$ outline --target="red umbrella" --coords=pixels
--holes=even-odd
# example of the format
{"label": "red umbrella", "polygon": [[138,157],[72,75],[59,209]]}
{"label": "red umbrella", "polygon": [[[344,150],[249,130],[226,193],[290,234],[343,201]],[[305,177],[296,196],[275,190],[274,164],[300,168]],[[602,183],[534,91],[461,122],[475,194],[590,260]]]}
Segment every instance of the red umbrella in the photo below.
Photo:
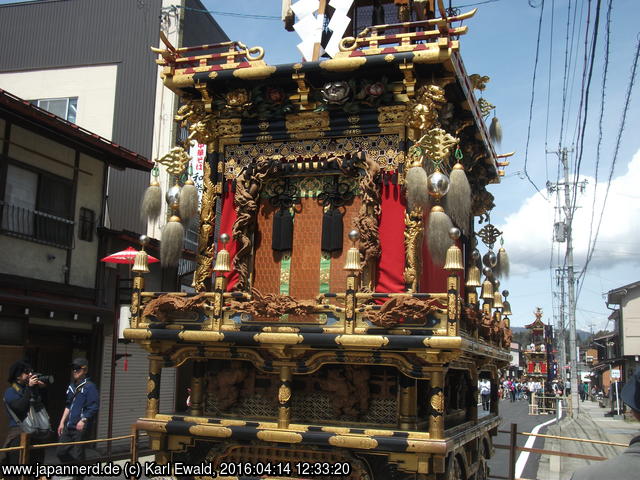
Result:
{"label": "red umbrella", "polygon": [[[126,249],[107,256],[101,259],[102,262],[110,263],[123,264],[134,264],[135,258],[138,251],[131,247],[129,247]],[[158,259],[148,254],[148,263],[155,263],[160,261]]]}

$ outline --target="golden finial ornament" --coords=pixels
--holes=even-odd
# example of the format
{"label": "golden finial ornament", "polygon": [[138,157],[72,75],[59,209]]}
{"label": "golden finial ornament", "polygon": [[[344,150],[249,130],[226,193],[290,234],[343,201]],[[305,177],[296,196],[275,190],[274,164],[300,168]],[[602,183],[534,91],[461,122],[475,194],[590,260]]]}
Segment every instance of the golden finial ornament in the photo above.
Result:
{"label": "golden finial ornament", "polygon": [[453,243],[448,249],[446,253],[446,258],[445,262],[444,269],[451,272],[464,270],[464,265],[462,259],[462,253],[461,249],[457,246],[455,242],[460,238],[461,234],[460,230],[454,227],[449,230],[449,235],[453,242]]}
{"label": "golden finial ornament", "polygon": [[509,291],[507,290],[503,290],[502,294],[504,298],[503,302],[503,308],[502,312],[504,316],[508,316],[512,315],[510,304],[507,300],[508,294],[509,296]]}
{"label": "golden finial ornament", "polygon": [[483,300],[493,301],[494,298],[493,293],[493,284],[487,279],[486,278],[482,285],[481,296]]}
{"label": "golden finial ornament", "polygon": [[150,271],[148,264],[148,255],[144,249],[149,242],[149,238],[145,235],[141,235],[140,238],[141,249],[136,254],[134,260],[134,264],[131,271],[140,274],[149,273]]}
{"label": "golden finial ornament", "polygon": [[469,269],[467,275],[466,286],[475,288],[483,286],[480,280],[480,269],[476,265],[472,265]]}
{"label": "golden finial ornament", "polygon": [[218,272],[225,273],[231,271],[230,262],[230,254],[226,249],[226,245],[229,240],[229,235],[225,233],[220,235],[220,240],[223,245],[223,249],[219,250],[216,257],[216,262],[213,271]]}
{"label": "golden finial ornament", "polygon": [[354,229],[349,232],[348,236],[352,243],[352,245],[349,249],[347,253],[346,263],[343,269],[349,271],[354,274],[361,270],[360,253],[356,245],[360,235],[358,231]]}
{"label": "golden finial ornament", "polygon": [[493,295],[493,307],[496,308],[503,308],[502,296],[499,291],[495,291]]}

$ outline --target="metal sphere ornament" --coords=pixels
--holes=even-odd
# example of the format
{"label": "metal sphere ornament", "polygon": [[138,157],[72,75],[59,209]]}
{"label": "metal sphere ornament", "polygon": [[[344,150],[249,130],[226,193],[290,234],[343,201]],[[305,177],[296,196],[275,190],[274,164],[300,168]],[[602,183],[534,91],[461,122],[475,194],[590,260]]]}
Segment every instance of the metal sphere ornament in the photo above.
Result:
{"label": "metal sphere ornament", "polygon": [[495,253],[493,251],[489,250],[483,257],[483,264],[488,267],[493,268],[496,266],[497,262],[497,257]]}
{"label": "metal sphere ornament", "polygon": [[503,298],[504,296],[505,298],[509,296],[510,292],[506,289],[502,291]]}
{"label": "metal sphere ornament", "polygon": [[350,231],[348,235],[349,239],[353,242],[355,242],[360,239],[360,234],[358,230],[353,229],[353,230]]}
{"label": "metal sphere ornament", "polygon": [[484,266],[482,270],[483,273],[487,279],[492,279],[493,277],[493,271],[490,267]]}
{"label": "metal sphere ornament", "polygon": [[449,237],[454,241],[460,239],[461,235],[461,230],[456,227],[452,227],[454,228],[449,229]]}
{"label": "metal sphere ornament", "polygon": [[476,262],[480,260],[481,256],[480,250],[474,249],[471,254],[472,259]]}
{"label": "metal sphere ornament", "polygon": [[146,235],[140,235],[139,240],[139,242],[143,247],[149,244],[150,240],[150,238]]}
{"label": "metal sphere ornament", "polygon": [[500,286],[500,281],[497,279],[496,278],[493,282],[494,286],[496,291],[498,291]]}
{"label": "metal sphere ornament", "polygon": [[165,198],[166,198],[166,202],[171,206],[178,204],[180,198],[181,188],[179,185],[175,185],[170,188],[167,190]]}
{"label": "metal sphere ornament", "polygon": [[220,236],[220,242],[226,245],[229,242],[230,238],[228,234],[226,233],[222,233]]}
{"label": "metal sphere ornament", "polygon": [[450,182],[448,177],[441,172],[437,171],[428,176],[428,192],[431,197],[435,199],[439,199],[446,195],[449,189]]}

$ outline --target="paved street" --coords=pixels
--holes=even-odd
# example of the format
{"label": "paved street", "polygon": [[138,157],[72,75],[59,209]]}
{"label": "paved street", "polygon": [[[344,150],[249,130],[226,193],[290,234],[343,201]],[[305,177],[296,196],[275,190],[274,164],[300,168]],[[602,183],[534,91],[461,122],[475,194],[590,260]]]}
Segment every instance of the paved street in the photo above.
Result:
{"label": "paved street", "polygon": [[[631,438],[640,433],[640,426],[638,422],[625,420],[621,417],[613,418],[604,416],[606,410],[599,407],[597,403],[588,401],[580,404],[580,413],[574,418],[564,417],[560,423],[554,422],[553,415],[528,415],[528,403],[524,401],[511,402],[507,400],[500,400],[500,411],[503,421],[500,430],[509,430],[511,423],[516,423],[518,432],[532,432],[536,426],[550,422],[548,425],[541,427],[537,433],[628,444]],[[516,478],[532,480],[569,480],[575,470],[593,462],[585,460],[531,453],[519,452],[517,456],[516,471]],[[605,445],[596,445],[586,443],[529,437],[518,435],[518,445],[523,447],[528,440],[528,447],[611,458],[620,454],[625,448]],[[508,450],[496,449],[495,455],[489,462],[491,474],[506,477],[508,473]],[[495,445],[508,445],[509,437],[508,433],[500,433],[494,440]]]}
{"label": "paved street", "polygon": [[[511,423],[516,423],[518,432],[530,432],[538,425],[554,419],[554,416],[548,414],[540,415],[528,415],[528,401],[524,400],[513,402],[509,400],[501,400],[499,407],[503,422],[500,429],[506,431],[510,429]],[[509,454],[508,450],[496,449],[495,456],[489,461],[490,471],[492,475],[497,475],[506,477],[508,473],[508,462]],[[540,455],[531,453],[524,464],[525,457],[519,462],[524,465],[521,475],[522,478],[531,479],[536,479],[538,463],[540,459]],[[494,439],[494,444],[499,445],[509,445],[509,434],[505,433],[500,433]],[[531,448],[543,448],[543,439],[535,439],[534,444],[527,445]],[[518,438],[518,445],[523,447],[530,437],[520,436]],[[546,433],[546,427],[542,427],[537,433]],[[523,452],[519,452],[517,458],[521,458],[518,456]]]}

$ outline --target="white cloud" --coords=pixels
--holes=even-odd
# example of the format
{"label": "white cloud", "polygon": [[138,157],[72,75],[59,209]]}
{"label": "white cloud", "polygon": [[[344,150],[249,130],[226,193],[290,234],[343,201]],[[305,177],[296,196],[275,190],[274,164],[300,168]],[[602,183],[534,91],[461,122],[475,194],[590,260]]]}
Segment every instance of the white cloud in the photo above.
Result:
{"label": "white cloud", "polygon": [[[607,269],[619,264],[636,265],[640,264],[640,164],[640,149],[634,156],[627,166],[627,171],[612,181],[595,251],[588,269]],[[551,196],[552,203],[547,202],[541,195],[536,193],[524,201],[519,210],[505,219],[505,224],[497,227],[504,232],[505,246],[509,254],[513,274],[522,275],[532,271],[548,268],[551,254],[555,200],[555,194]],[[594,192],[597,193],[593,229],[594,236],[604,200],[606,188],[606,179],[601,178],[596,189],[594,177],[581,177],[589,182],[583,194],[579,194],[577,204],[580,208],[576,211],[573,223],[574,262],[578,268],[585,263],[588,246]],[[560,252],[564,252],[566,244],[562,243]],[[602,172],[601,177],[607,176],[609,172]],[[561,205],[565,204],[563,195]]]}

